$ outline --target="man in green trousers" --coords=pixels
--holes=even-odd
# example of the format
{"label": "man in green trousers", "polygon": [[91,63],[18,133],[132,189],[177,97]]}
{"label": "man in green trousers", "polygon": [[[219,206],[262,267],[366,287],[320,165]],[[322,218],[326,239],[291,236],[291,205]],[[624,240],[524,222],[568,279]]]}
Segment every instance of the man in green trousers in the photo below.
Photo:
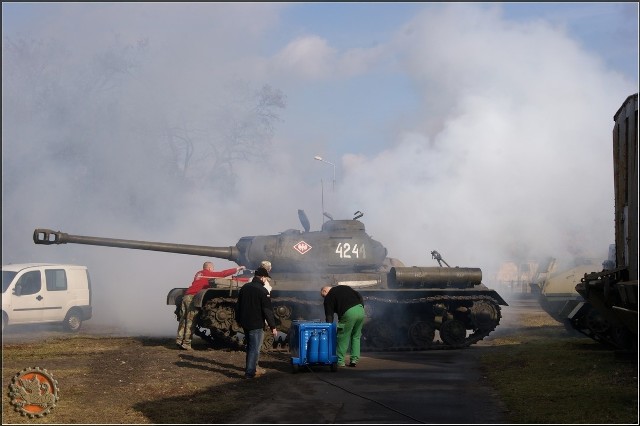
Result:
{"label": "man in green trousers", "polygon": [[348,285],[338,285],[334,287],[326,286],[321,289],[321,294],[324,299],[324,306],[326,322],[333,323],[334,313],[338,315],[337,334],[337,346],[336,350],[338,361],[338,366],[344,367],[347,349],[351,346],[349,367],[356,367],[360,357],[360,342],[365,315],[363,299],[361,294]]}

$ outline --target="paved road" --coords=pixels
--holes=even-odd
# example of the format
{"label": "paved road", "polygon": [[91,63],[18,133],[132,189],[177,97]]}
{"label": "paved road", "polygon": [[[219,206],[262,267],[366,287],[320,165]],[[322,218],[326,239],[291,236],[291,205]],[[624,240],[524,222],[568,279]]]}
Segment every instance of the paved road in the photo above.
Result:
{"label": "paved road", "polygon": [[541,311],[536,301],[531,299],[521,299],[510,302],[510,306],[502,307],[502,322],[488,338],[466,349],[407,352],[365,352],[356,368],[343,367],[333,374],[328,367],[314,366],[293,376],[294,380],[277,381],[274,387],[261,404],[231,422],[252,424],[269,423],[314,424],[348,423],[369,424],[495,424],[504,423],[505,408],[498,396],[486,383],[480,370],[479,358],[492,344],[492,338],[510,333],[519,326],[519,316],[524,311]]}
{"label": "paved road", "polygon": [[503,408],[497,397],[483,382],[478,366],[477,356],[484,350],[480,347],[460,350],[442,350],[418,352],[365,353],[356,368],[345,367],[331,373],[329,367],[313,366],[296,374],[295,380],[286,380],[287,389],[275,388],[271,396],[265,396],[264,402],[233,422],[254,424],[267,423],[366,423],[493,424],[502,422]]}
{"label": "paved road", "polygon": [[302,371],[295,375],[295,380],[287,380],[285,389],[280,382],[260,404],[231,423],[266,423],[315,424],[332,423],[385,424],[413,424],[417,423],[436,424],[493,424],[504,423],[505,408],[498,396],[484,381],[480,368],[479,358],[492,344],[492,338],[510,333],[519,326],[519,316],[524,311],[541,311],[535,299],[518,299],[510,302],[510,306],[502,307],[502,322],[492,334],[477,344],[465,349],[410,352],[366,352],[356,368],[343,367],[334,373],[330,372],[329,367],[311,367],[310,371]]}

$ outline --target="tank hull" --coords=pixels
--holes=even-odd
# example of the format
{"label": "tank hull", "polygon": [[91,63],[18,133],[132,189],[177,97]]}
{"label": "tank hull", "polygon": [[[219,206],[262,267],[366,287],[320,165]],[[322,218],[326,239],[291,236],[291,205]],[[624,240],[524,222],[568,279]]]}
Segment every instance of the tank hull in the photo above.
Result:
{"label": "tank hull", "polygon": [[[416,289],[357,288],[364,298],[365,314],[362,341],[362,351],[420,350],[464,348],[480,341],[496,328],[501,318],[501,306],[507,303],[494,291],[481,285],[471,289],[440,288]],[[203,290],[196,296],[195,303],[201,310],[196,323],[200,336],[219,346],[242,346],[242,330],[235,320],[235,306],[239,290],[243,283],[232,279],[215,279],[214,288]],[[324,321],[325,317],[322,298],[318,287],[312,290],[297,290],[275,289],[270,293],[278,330],[287,335],[295,320]],[[283,350],[288,349],[288,336],[275,340],[270,333],[266,333],[262,351]],[[166,301],[178,305],[179,299],[176,295],[185,289],[173,289]]]}

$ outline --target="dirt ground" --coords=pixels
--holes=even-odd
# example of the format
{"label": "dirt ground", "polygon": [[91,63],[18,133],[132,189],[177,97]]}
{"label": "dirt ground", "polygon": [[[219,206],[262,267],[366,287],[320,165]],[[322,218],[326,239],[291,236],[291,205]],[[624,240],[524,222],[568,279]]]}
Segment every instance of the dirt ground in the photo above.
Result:
{"label": "dirt ground", "polygon": [[[137,337],[105,337],[79,334],[74,336],[53,337],[41,343],[3,343],[2,385],[3,389],[3,424],[18,423],[225,423],[237,413],[241,413],[273,381],[291,374],[288,359],[284,354],[263,354],[259,364],[270,371],[266,376],[252,380],[243,379],[245,352],[230,350],[214,350],[201,340],[195,338],[192,351],[179,350],[172,340]],[[44,369],[57,381],[59,400],[55,407],[42,418],[29,418],[20,414],[10,403],[8,388],[14,376],[24,369],[33,367]]]}

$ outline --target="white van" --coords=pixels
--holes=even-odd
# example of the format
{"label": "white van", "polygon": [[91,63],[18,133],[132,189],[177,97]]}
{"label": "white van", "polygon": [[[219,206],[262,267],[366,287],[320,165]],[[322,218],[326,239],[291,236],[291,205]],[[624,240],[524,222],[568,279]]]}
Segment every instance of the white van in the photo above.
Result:
{"label": "white van", "polygon": [[91,293],[91,285],[87,267],[83,266],[63,264],[33,263],[26,264],[10,264],[2,266],[2,330],[8,325],[61,322],[68,331],[76,331],[80,329],[82,322],[92,318]]}

